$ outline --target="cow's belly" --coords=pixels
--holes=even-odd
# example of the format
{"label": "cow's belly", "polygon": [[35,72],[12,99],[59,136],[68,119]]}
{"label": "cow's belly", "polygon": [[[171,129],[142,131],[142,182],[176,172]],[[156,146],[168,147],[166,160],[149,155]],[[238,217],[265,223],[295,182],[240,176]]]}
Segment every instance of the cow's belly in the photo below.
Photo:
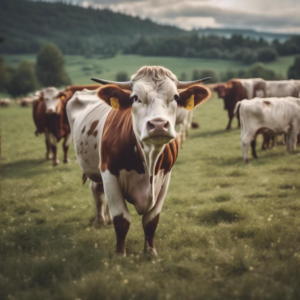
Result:
{"label": "cow's belly", "polygon": [[139,174],[133,170],[129,172],[122,170],[118,178],[119,183],[125,199],[130,203],[134,205],[138,213],[142,215],[148,212],[155,204],[157,200],[162,187],[165,181],[166,177],[162,169],[152,180],[152,185],[150,182],[150,178],[147,173],[143,174]]}

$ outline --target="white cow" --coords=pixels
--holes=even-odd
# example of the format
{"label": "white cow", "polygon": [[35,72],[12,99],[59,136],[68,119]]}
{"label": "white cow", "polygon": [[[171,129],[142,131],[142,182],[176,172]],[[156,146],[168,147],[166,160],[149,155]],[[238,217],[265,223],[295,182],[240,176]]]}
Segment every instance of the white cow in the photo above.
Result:
{"label": "white cow", "polygon": [[299,90],[297,81],[293,80],[282,80],[280,81],[266,81],[267,98],[268,97],[289,97],[287,96],[298,97],[299,95]]}
{"label": "white cow", "polygon": [[203,86],[195,84],[203,81],[180,83],[172,72],[162,67],[143,67],[137,73],[133,75],[130,82],[124,83],[109,82],[104,80],[94,80],[103,84],[108,84],[96,91],[87,91],[77,92],[67,105],[67,112],[70,124],[78,162],[84,174],[83,178],[89,177],[92,182],[91,188],[96,204],[96,221],[105,225],[109,217],[105,208],[107,202],[117,237],[117,253],[125,255],[125,240],[130,224],[130,216],[125,199],[130,203],[134,205],[138,213],[143,216],[142,220],[145,236],[145,251],[156,255],[154,236],[161,210],[167,193],[172,167],[176,160],[178,151],[178,144],[176,140],[175,123],[177,107],[184,107],[189,110],[199,105],[210,97],[210,91]]}
{"label": "white cow", "polygon": [[242,153],[244,161],[248,163],[248,152],[251,142],[255,141],[256,135],[267,130],[270,130],[275,133],[288,133],[287,147],[288,151],[292,152],[295,151],[297,139],[300,127],[300,99],[292,97],[287,97],[285,98],[255,98],[251,100],[244,100],[238,102],[235,108],[235,113],[239,109],[241,124],[241,139]]}

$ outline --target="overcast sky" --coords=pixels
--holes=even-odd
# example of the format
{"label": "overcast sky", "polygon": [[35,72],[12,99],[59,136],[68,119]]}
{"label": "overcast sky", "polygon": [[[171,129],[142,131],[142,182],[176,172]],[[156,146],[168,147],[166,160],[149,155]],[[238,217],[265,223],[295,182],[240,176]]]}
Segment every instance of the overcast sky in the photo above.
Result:
{"label": "overcast sky", "polygon": [[[123,12],[132,15],[137,15],[143,18],[147,17],[157,22],[162,23],[173,24],[186,29],[191,29],[195,27],[219,27],[242,28],[250,28],[262,31],[285,32],[295,32],[300,33],[300,0],[66,0],[72,2],[86,6],[90,5],[94,5],[100,8],[107,7],[115,11]],[[58,1],[56,0],[47,0],[50,1]]]}

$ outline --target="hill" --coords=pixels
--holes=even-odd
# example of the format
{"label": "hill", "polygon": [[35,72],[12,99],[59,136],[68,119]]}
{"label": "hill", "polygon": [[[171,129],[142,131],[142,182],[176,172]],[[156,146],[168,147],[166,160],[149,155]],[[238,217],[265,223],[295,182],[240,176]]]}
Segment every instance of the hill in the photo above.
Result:
{"label": "hill", "polygon": [[0,53],[36,53],[42,44],[49,41],[54,43],[60,47],[65,54],[83,54],[94,53],[106,55],[110,55],[116,52],[122,46],[141,36],[157,37],[162,36],[183,34],[185,31],[175,27],[156,24],[150,20],[142,20],[141,18],[113,12],[107,9],[100,10],[100,9],[89,8],[58,2],[53,3],[45,2],[35,2],[24,0],[0,0],[0,35],[4,37],[5,41],[0,47]]}

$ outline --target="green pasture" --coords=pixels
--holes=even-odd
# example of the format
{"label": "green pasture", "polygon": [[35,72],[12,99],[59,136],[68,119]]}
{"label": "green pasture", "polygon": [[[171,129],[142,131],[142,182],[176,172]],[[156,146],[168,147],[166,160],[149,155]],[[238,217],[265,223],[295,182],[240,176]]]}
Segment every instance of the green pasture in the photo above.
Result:
{"label": "green pasture", "polygon": [[[300,289],[300,184],[299,180],[300,164],[299,151],[293,155],[287,153],[284,146],[278,145],[276,149],[265,152],[258,150],[259,159],[246,164],[242,163],[238,128],[229,132],[223,131],[228,120],[221,101],[214,97],[195,111],[195,120],[201,124],[200,129],[190,130],[188,138],[174,167],[170,186],[156,234],[158,258],[149,258],[142,253],[144,240],[141,218],[129,204],[132,220],[127,240],[127,258],[115,257],[115,233],[112,226],[98,229],[91,226],[90,220],[94,213],[94,206],[88,184],[82,186],[81,173],[72,147],[70,151],[71,164],[52,167],[51,161],[45,161],[45,149],[43,136],[35,137],[31,109],[14,106],[0,109],[2,144],[0,208],[0,300],[45,300],[160,299],[271,299],[286,300],[299,299]],[[62,162],[62,150],[60,145],[59,155]]]}
{"label": "green pasture", "polygon": [[[76,84],[85,84],[92,83],[90,79],[92,77],[98,77],[111,80],[115,80],[116,74],[120,71],[126,71],[130,76],[141,67],[145,65],[162,65],[170,69],[171,69],[179,78],[184,71],[191,80],[192,71],[196,69],[211,69],[215,70],[219,73],[229,70],[237,70],[250,68],[240,62],[236,61],[209,59],[187,58],[165,57],[152,57],[132,55],[117,55],[116,57],[107,59],[102,59],[94,55],[89,58],[84,56],[66,55],[65,58],[67,72],[70,76],[73,83]],[[285,57],[280,57],[274,62],[264,64],[268,67],[280,74],[286,76],[288,67],[292,65],[294,60],[294,56],[287,56]],[[32,61],[33,63],[36,59],[36,55],[4,55],[5,63],[16,66],[23,60]]]}

